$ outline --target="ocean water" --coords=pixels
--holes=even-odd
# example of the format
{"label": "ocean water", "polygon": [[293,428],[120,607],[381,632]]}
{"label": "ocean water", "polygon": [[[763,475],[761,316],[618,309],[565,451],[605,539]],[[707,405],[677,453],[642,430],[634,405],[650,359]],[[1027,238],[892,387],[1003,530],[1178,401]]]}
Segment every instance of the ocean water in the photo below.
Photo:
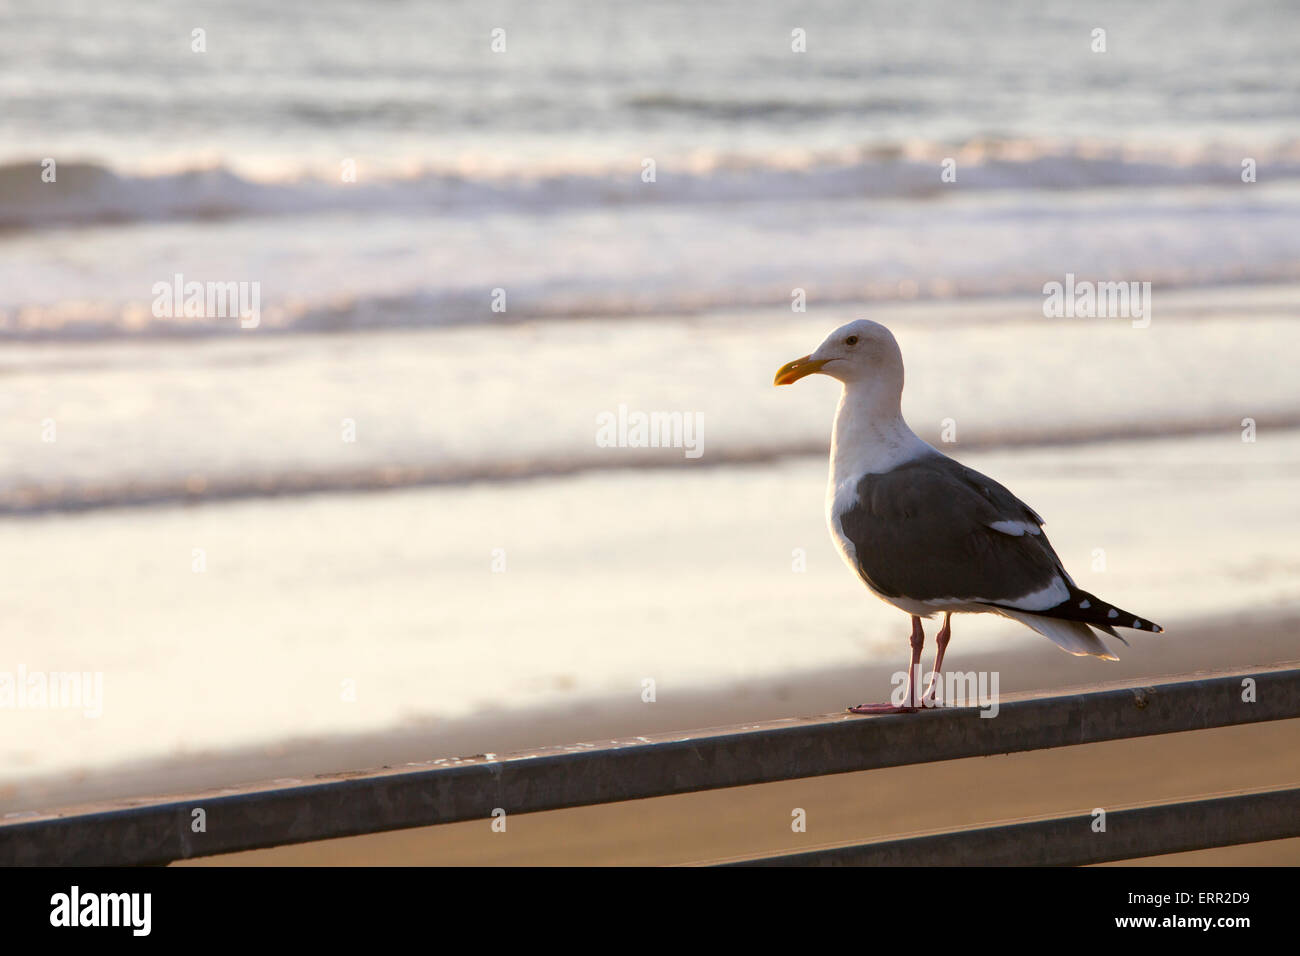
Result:
{"label": "ocean water", "polygon": [[[1046,514],[1072,568],[1087,569],[1093,546],[1113,555],[1104,592],[1165,624],[1212,613],[1285,609],[1298,599],[1295,534],[1261,536],[1294,518],[1300,394],[1300,7],[1261,2],[1011,5],[996,3],[416,3],[0,3],[0,669],[103,671],[106,714],[0,710],[0,778],[14,780],[151,758],[607,694],[662,673],[670,686],[708,687],[897,654],[897,620],[836,566],[821,523],[823,455],[835,396],[829,381],[773,390],[772,372],[853,317],[878,317],[895,328],[909,366],[905,412],[927,439],[955,429],[954,454],[989,468]],[[1150,320],[1044,317],[1042,287],[1065,278],[1152,283]],[[699,415],[703,450],[600,448],[595,423],[621,407]],[[259,319],[157,314],[157,285],[183,281],[257,284]],[[1039,639],[979,620],[981,640]],[[790,573],[792,548],[808,550],[809,574]],[[341,680],[367,690],[340,707]],[[822,607],[820,627],[789,610]]]}
{"label": "ocean water", "polygon": [[[180,321],[152,315],[153,284],[172,280],[259,282],[267,332],[500,323],[540,316],[662,314],[789,303],[793,287],[818,303],[1037,292],[1045,274],[1132,278],[1166,286],[1296,279],[1300,253],[1299,12],[1292,5],[1246,2],[1057,4],[662,3],[632,7],[558,3],[248,3],[0,3],[0,337],[64,339],[238,332],[228,319]],[[506,313],[491,310],[494,288],[507,291]],[[792,30],[805,31],[807,52],[792,52]],[[57,182],[39,176],[45,158],[56,161]],[[1094,29],[1106,30],[1106,52],[1092,52]],[[954,160],[956,182],[940,180],[943,159]],[[1243,160],[1256,163],[1256,183],[1242,183]],[[205,52],[191,50],[193,30],[204,30]],[[644,161],[655,161],[655,182],[643,181]]]}

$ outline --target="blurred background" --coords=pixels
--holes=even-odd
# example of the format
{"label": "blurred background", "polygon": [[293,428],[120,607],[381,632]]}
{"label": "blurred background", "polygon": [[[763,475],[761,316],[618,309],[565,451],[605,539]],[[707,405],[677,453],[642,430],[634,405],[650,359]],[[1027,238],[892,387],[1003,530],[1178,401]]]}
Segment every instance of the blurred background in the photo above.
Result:
{"label": "blurred background", "polygon": [[[907,618],[872,598],[839,562],[824,527],[825,453],[837,391],[827,379],[775,391],[771,374],[845,321],[866,316],[891,325],[908,361],[908,421],[945,451],[1004,482],[1039,511],[1078,584],[1166,626],[1163,639],[1136,633],[1119,666],[1069,657],[1007,620],[959,619],[948,661],[957,669],[1000,668],[1003,692],[1295,657],[1300,542],[1300,337],[1300,8],[1282,3],[655,3],[84,3],[57,0],[37,6],[0,1],[0,670],[103,672],[103,711],[0,708],[0,811],[584,739],[824,711],[884,696],[907,655]],[[596,419],[620,407],[702,415],[704,454],[597,446]],[[1044,318],[1042,288],[1066,277],[1152,283],[1152,318]],[[260,283],[261,323],[154,315],[154,284],[186,281]]]}

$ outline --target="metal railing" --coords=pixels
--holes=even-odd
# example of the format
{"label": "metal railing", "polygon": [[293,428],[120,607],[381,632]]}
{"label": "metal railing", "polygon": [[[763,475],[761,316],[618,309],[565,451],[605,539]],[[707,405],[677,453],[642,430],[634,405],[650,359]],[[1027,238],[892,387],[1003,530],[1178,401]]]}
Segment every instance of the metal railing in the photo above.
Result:
{"label": "metal railing", "polygon": [[[861,717],[844,714],[789,719],[707,730],[431,761],[424,768],[323,776],[303,785],[250,787],[173,799],[113,805],[0,823],[0,865],[139,865],[461,821],[490,819],[494,810],[528,813],[883,768],[1300,718],[1300,668],[1289,664],[1138,685],[1111,686],[1063,695],[1009,695],[1001,700],[996,718],[986,719],[978,708],[941,708],[908,715]],[[1088,817],[1066,817],[810,851],[746,862],[788,864],[1088,863],[1300,836],[1300,788],[1116,811],[1108,817],[1108,839],[1095,840]],[[205,812],[206,829],[196,833],[191,824],[197,807]]]}

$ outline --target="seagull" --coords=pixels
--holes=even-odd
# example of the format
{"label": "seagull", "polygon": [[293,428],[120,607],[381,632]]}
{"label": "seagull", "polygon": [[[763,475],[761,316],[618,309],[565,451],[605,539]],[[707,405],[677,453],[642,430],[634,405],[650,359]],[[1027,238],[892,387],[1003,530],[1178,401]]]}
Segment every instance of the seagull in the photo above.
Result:
{"label": "seagull", "polygon": [[[876,596],[912,616],[911,655],[903,704],[863,704],[847,709],[856,714],[909,713],[931,703],[950,637],[952,613],[997,613],[1025,624],[1073,655],[1118,660],[1091,628],[1128,643],[1114,629],[1119,626],[1161,634],[1163,628],[1081,590],[1072,580],[1043,532],[1044,519],[1000,484],[945,455],[913,433],[900,413],[905,370],[899,345],[885,325],[859,319],[836,330],[812,353],[783,365],[775,375],[775,386],[788,385],[817,372],[843,383],[832,436],[826,507],[831,537],[846,563]],[[924,694],[917,696],[918,672],[925,636],[921,620],[943,613],[932,677]]]}

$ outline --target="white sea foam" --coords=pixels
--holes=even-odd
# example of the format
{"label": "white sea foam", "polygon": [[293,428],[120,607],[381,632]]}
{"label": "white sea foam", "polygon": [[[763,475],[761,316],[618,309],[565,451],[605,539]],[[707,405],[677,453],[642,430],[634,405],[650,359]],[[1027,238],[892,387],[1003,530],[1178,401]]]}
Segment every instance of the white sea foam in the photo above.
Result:
{"label": "white sea foam", "polygon": [[[832,328],[854,317],[871,316],[896,330],[909,371],[904,407],[915,430],[941,444],[945,421],[952,419],[953,450],[1238,429],[1241,417],[1252,416],[1264,431],[1300,423],[1293,371],[1300,359],[1300,293],[1294,287],[1169,292],[1150,328],[1135,330],[1127,319],[1045,319],[1040,298],[828,307],[800,315],[774,310],[600,321],[543,322],[424,331],[219,339],[201,343],[121,341],[97,344],[11,344],[0,357],[7,412],[0,420],[0,508],[8,512],[418,485],[510,480],[585,471],[761,462],[826,449],[834,402],[833,382],[816,376],[789,390],[770,387],[775,367],[811,349]],[[674,449],[595,447],[595,416],[621,404],[638,409],[677,409],[708,422],[706,453],[696,460]],[[354,422],[355,441],[342,441],[343,420]],[[45,420],[53,423],[56,441],[42,441]]]}

